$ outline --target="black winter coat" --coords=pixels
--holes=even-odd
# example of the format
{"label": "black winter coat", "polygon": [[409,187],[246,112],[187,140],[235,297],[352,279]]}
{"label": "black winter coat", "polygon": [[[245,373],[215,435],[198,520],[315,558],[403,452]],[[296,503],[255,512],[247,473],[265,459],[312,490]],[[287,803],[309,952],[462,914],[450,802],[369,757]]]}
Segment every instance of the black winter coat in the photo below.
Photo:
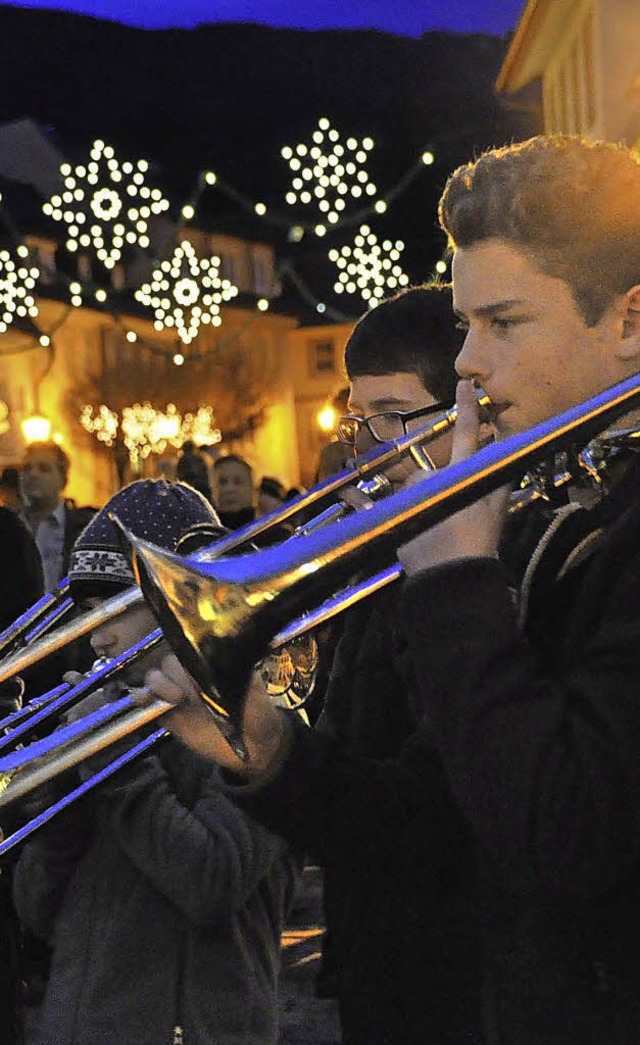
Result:
{"label": "black winter coat", "polygon": [[406,585],[403,601],[404,627],[422,683],[422,694],[455,800],[473,827],[481,867],[487,960],[486,979],[487,1040],[498,1045],[639,1045],[640,1025],[640,461],[635,461],[615,491],[596,508],[559,514],[536,551],[521,594],[519,623],[503,570],[495,560],[467,560],[424,571]]}
{"label": "black winter coat", "polygon": [[361,1045],[468,1045],[479,1041],[479,952],[473,851],[469,831],[453,804],[442,768],[426,732],[420,746],[430,775],[428,786],[404,807],[385,796],[387,778],[399,770],[399,759],[419,725],[417,710],[411,703],[412,681],[406,641],[395,625],[400,587],[376,595],[350,612],[336,655],[324,711],[315,732],[296,725],[296,743],[286,764],[272,785],[250,793],[238,788],[239,800],[304,851],[323,864],[331,966],[335,972],[344,1041]]}

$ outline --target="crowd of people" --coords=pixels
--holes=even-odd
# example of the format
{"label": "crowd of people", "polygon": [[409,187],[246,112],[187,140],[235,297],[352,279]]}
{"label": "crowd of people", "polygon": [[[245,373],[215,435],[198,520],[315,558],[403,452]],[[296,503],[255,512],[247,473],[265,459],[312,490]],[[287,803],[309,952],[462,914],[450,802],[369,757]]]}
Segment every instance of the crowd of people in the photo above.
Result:
{"label": "crowd of people", "polygon": [[[277,985],[280,930],[305,859],[324,869],[326,933],[321,991],[337,997],[344,1045],[638,1045],[640,1038],[640,832],[635,833],[640,786],[639,517],[638,410],[631,409],[615,426],[626,431],[595,497],[583,498],[577,476],[556,499],[545,491],[523,513],[510,514],[511,487],[501,488],[408,539],[399,528],[395,551],[403,577],[346,612],[341,632],[332,635],[321,707],[311,722],[274,704],[258,669],[246,689],[240,726],[244,756],[230,743],[202,698],[199,684],[164,643],[67,714],[72,722],[129,691],[141,708],[157,696],[176,707],[164,717],[168,733],[121,773],[46,826],[21,850],[4,903],[8,920],[48,941],[53,959],[32,1045],[277,1043]],[[385,465],[390,519],[408,487],[496,441],[500,444],[640,371],[640,160],[622,146],[578,138],[543,136],[487,152],[449,176],[438,214],[452,253],[452,284],[414,286],[370,309],[355,327],[344,350],[348,392],[338,430],[347,452],[358,456],[414,430],[456,403],[458,420],[426,445]],[[194,446],[184,446],[176,482],[143,479],[125,488],[75,530],[74,509],[62,500],[68,464],[57,449],[30,447],[17,487],[22,502],[4,512],[29,564],[19,606],[68,574],[75,605],[93,609],[134,580],[113,516],[160,548],[184,555],[271,510],[289,494],[274,476],[255,483],[249,462],[231,453],[207,468]],[[93,653],[112,658],[154,627],[151,611],[141,604],[93,629]],[[93,755],[72,772],[82,781],[115,756],[113,751]],[[368,574],[375,554],[354,559],[350,585]],[[264,539],[277,547],[292,531],[281,526]],[[366,495],[352,492],[349,507],[367,513]],[[478,407],[477,387],[489,394],[490,406]]]}

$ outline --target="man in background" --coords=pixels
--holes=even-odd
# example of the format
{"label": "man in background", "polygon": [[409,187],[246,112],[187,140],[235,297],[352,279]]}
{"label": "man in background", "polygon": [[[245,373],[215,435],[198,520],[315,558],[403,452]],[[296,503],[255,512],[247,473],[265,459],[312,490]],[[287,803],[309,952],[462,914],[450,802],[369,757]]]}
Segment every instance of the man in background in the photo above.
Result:
{"label": "man in background", "polygon": [[28,445],[21,473],[21,492],[24,503],[20,516],[35,538],[42,562],[46,591],[52,591],[68,571],[70,553],[76,539],[95,513],[95,509],[87,507],[78,508],[70,501],[64,499],[63,492],[67,484],[70,465],[70,460],[63,448],[53,441],[39,441]]}

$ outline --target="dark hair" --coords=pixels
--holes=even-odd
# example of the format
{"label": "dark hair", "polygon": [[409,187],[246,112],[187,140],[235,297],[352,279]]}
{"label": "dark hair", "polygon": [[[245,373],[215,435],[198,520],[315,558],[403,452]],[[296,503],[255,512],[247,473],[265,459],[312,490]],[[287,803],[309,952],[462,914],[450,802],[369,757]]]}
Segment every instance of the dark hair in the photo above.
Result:
{"label": "dark hair", "polygon": [[70,465],[70,458],[61,446],[53,440],[43,440],[33,442],[28,444],[25,451],[25,457],[23,465],[27,462],[31,453],[35,451],[39,452],[43,451],[51,453],[54,457],[58,468],[65,482],[67,481]]}
{"label": "dark hair", "polygon": [[277,478],[269,476],[263,476],[259,484],[258,491],[267,495],[281,500],[285,500],[285,489],[282,483]]}
{"label": "dark hair", "polygon": [[232,453],[230,453],[217,458],[212,465],[214,472],[226,463],[236,463],[241,465],[246,468],[250,475],[253,476],[253,471],[251,466],[242,456]]}
{"label": "dark hair", "polygon": [[347,343],[345,351],[345,365],[349,378],[366,375],[382,375],[398,372],[411,372],[417,375],[425,389],[438,400],[446,401],[454,398],[457,378],[453,364],[463,344],[465,333],[458,329],[452,307],[452,293],[449,285],[432,283],[408,288],[375,306],[359,320]]}
{"label": "dark hair", "polygon": [[545,274],[565,280],[587,325],[593,326],[600,320],[614,297],[640,282],[640,164],[626,148],[609,142],[592,142],[577,136],[539,136],[521,143],[489,151],[473,162],[459,168],[450,176],[440,202],[439,217],[452,249],[467,247],[492,237],[505,240],[530,257]]}
{"label": "dark hair", "polygon": [[13,490],[17,492],[19,489],[19,469],[13,466],[9,466],[4,468],[0,477],[0,488],[8,490]]}

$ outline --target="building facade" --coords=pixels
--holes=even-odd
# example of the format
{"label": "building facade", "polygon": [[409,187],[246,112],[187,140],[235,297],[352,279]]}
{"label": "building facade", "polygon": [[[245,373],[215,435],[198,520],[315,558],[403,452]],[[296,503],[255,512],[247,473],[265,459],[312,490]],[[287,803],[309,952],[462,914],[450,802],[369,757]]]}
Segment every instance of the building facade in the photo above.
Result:
{"label": "building facade", "polygon": [[640,148],[640,6],[636,0],[529,0],[524,9],[497,81],[497,90],[506,95],[515,95],[538,80],[541,86],[542,102],[542,129],[548,133],[580,133],[592,138],[620,141],[633,148]]}

